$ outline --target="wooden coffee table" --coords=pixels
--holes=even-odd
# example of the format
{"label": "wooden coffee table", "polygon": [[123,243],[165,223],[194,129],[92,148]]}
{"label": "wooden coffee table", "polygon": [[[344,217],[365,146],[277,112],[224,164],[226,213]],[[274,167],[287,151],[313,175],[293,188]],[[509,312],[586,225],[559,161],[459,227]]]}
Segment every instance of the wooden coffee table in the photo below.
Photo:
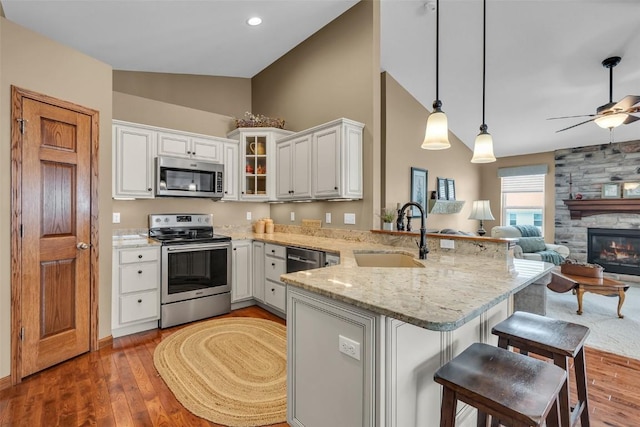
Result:
{"label": "wooden coffee table", "polygon": [[619,299],[618,304],[617,313],[619,318],[625,318],[621,313],[621,309],[625,299],[625,292],[629,286],[619,281],[607,278],[600,278],[572,275],[561,273],[559,270],[553,271],[551,281],[547,286],[553,291],[562,293],[570,290],[574,290],[577,296],[578,306],[577,314],[582,315],[582,299],[585,292],[589,292],[601,295],[609,296],[613,296],[617,295]]}

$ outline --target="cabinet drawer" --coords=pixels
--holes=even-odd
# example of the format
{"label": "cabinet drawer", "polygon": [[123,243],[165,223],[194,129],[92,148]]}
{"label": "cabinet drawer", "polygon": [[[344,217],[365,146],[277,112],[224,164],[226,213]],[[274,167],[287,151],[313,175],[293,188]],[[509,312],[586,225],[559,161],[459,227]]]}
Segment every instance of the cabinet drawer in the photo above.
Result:
{"label": "cabinet drawer", "polygon": [[275,283],[267,280],[265,291],[265,303],[266,303],[282,311],[282,312],[286,312],[286,286],[280,283]]}
{"label": "cabinet drawer", "polygon": [[286,273],[286,260],[267,256],[265,259],[265,275],[267,279],[272,281],[279,282],[281,275]]}
{"label": "cabinet drawer", "polygon": [[150,320],[159,318],[160,303],[158,291],[149,291],[120,297],[120,323],[126,323],[148,319]]}
{"label": "cabinet drawer", "polygon": [[279,258],[286,259],[286,247],[284,246],[277,245],[266,243],[265,246],[265,255],[270,256],[278,257]]}
{"label": "cabinet drawer", "polygon": [[151,262],[147,263],[129,264],[120,267],[120,292],[125,293],[136,292],[146,290],[158,290],[160,285],[159,276],[159,264],[156,262]]}
{"label": "cabinet drawer", "polygon": [[155,261],[159,260],[159,248],[153,247],[148,248],[137,248],[133,250],[120,250],[120,257],[119,261],[121,264],[125,264],[138,262]]}

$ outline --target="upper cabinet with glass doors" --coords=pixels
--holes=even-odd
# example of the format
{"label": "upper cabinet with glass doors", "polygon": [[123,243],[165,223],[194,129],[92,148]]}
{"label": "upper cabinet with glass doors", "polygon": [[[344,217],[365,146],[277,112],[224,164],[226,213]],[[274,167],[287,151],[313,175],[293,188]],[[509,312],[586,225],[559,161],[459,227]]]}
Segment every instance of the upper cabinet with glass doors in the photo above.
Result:
{"label": "upper cabinet with glass doors", "polygon": [[228,138],[239,140],[240,176],[240,191],[239,200],[245,200],[260,201],[275,200],[275,171],[276,167],[275,152],[275,144],[278,139],[292,134],[293,132],[275,128],[239,128],[227,134]]}

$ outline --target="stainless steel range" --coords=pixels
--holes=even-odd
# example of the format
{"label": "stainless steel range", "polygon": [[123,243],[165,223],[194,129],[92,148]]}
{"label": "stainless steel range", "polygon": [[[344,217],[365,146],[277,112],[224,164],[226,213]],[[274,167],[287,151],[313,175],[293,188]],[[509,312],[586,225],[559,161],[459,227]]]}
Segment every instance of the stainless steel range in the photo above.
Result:
{"label": "stainless steel range", "polygon": [[165,328],[230,312],[231,304],[231,251],[230,237],[213,234],[213,214],[158,214],[149,216],[149,236],[161,242],[161,318],[159,324],[160,328]]}

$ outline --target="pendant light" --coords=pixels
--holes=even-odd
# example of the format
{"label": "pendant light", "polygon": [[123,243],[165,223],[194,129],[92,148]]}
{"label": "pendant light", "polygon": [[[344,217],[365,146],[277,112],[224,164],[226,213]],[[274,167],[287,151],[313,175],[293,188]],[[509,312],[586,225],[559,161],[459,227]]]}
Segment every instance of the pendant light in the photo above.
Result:
{"label": "pendant light", "polygon": [[475,139],[473,156],[471,160],[472,163],[488,163],[496,161],[493,151],[493,141],[491,136],[487,131],[488,128],[485,122],[485,103],[486,81],[486,0],[483,0],[483,75],[482,98],[482,124],[480,127],[480,132]]}
{"label": "pendant light", "polygon": [[441,110],[442,103],[439,98],[439,0],[436,0],[436,99],[433,103],[433,110],[428,117],[426,127],[424,140],[421,146],[422,149],[437,150],[450,148],[450,143],[448,137],[448,126],[446,114]]}

